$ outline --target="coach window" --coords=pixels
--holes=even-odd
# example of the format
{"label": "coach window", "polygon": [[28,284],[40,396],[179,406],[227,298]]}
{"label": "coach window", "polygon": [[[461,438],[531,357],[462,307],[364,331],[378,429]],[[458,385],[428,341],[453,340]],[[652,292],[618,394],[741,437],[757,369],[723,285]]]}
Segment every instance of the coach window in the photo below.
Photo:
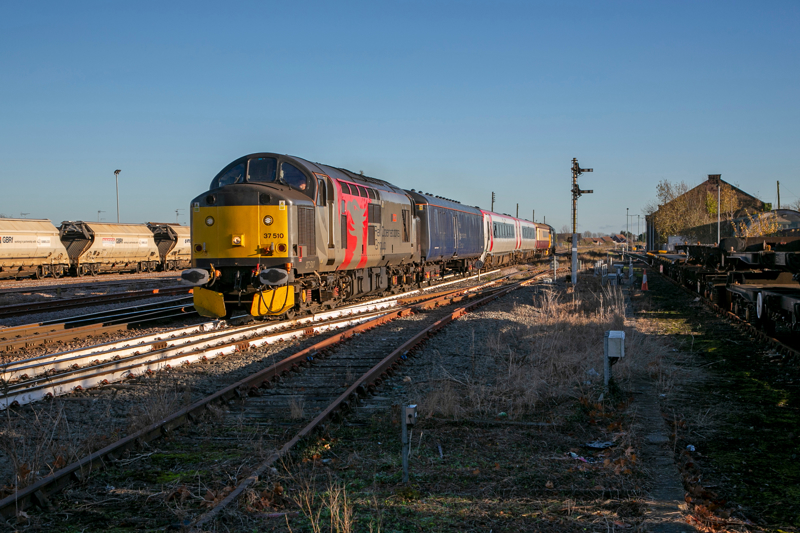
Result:
{"label": "coach window", "polygon": [[213,180],[211,187],[213,189],[238,182],[243,180],[243,178],[245,171],[245,163],[240,163],[228,169],[223,171]]}
{"label": "coach window", "polygon": [[263,157],[261,158],[253,158],[249,160],[248,177],[248,181],[253,182],[271,183],[275,181],[276,177],[276,159],[269,157]]}

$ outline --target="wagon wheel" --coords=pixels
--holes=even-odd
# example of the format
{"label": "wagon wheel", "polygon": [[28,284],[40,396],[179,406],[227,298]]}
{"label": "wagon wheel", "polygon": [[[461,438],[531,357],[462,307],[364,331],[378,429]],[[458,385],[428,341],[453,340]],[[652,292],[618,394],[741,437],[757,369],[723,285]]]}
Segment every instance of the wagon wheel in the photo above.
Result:
{"label": "wagon wheel", "polygon": [[97,275],[99,270],[99,266],[96,264],[91,264],[89,268],[89,274],[93,277]]}
{"label": "wagon wheel", "polygon": [[35,271],[34,275],[37,280],[40,280],[46,277],[46,273],[44,270],[44,266],[39,265],[35,270]]}
{"label": "wagon wheel", "polygon": [[83,266],[78,266],[77,268],[76,266],[75,273],[76,277],[82,277],[86,274],[85,267]]}
{"label": "wagon wheel", "polygon": [[64,273],[64,271],[62,267],[57,266],[56,268],[51,270],[51,273],[53,277],[57,279],[61,277]]}

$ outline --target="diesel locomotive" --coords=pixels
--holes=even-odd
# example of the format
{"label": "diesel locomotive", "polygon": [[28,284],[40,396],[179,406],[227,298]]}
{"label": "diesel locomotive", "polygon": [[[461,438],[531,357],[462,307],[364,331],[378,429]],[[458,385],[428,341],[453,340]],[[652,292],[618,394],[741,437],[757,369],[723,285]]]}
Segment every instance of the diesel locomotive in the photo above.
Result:
{"label": "diesel locomotive", "polygon": [[380,179],[286,155],[259,152],[234,160],[215,176],[208,191],[191,200],[192,268],[182,273],[182,278],[195,285],[194,304],[200,314],[210,317],[228,317],[237,309],[246,310],[255,317],[292,316],[299,312],[317,312],[357,296],[405,291],[449,274],[466,275],[483,268],[514,263],[553,253],[553,228],[459,204],[455,201],[412,190],[407,191]]}

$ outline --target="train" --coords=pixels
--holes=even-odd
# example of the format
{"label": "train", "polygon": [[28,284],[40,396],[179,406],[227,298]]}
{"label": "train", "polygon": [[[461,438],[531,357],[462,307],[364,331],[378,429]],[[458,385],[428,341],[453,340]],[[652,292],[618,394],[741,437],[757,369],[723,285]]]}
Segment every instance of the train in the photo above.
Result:
{"label": "train", "polygon": [[676,253],[648,253],[647,258],[665,274],[680,284],[704,296],[721,308],[734,314],[767,334],[774,334],[778,328],[787,330],[796,336],[800,329],[800,236],[776,236],[723,238],[718,245],[686,244],[676,246]]}
{"label": "train", "polygon": [[384,180],[288,155],[264,152],[243,156],[226,165],[212,180],[208,190],[191,201],[192,268],[182,272],[183,279],[194,285],[194,306],[205,317],[225,318],[240,310],[258,318],[282,316],[287,317],[329,309],[355,297],[402,292],[450,275],[466,276],[485,269],[522,262],[554,254],[554,230],[550,226],[468,206],[451,199],[414,190],[405,190]]}
{"label": "train", "polygon": [[138,272],[175,270],[189,268],[191,261],[190,227],[174,224],[152,223],[142,224],[119,224],[76,221],[64,221],[58,229],[49,219],[24,219],[0,218],[0,278],[13,278],[34,277],[39,279],[49,276],[59,278],[65,275],[79,276],[94,275],[106,272]]}

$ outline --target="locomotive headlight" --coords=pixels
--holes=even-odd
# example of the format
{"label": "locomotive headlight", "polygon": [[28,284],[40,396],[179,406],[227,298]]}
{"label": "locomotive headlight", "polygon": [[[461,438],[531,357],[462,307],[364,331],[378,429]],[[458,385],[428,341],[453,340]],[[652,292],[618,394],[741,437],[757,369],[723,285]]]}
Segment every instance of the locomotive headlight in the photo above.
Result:
{"label": "locomotive headlight", "polygon": [[271,225],[273,222],[273,217],[268,215],[264,217],[263,221],[265,225]]}
{"label": "locomotive headlight", "polygon": [[232,238],[232,245],[235,246],[243,246],[244,242],[244,236],[242,235],[233,235]]}
{"label": "locomotive headlight", "polygon": [[215,221],[213,217],[212,216],[208,216],[207,218],[206,216],[205,222],[207,226],[211,226],[213,225]]}

